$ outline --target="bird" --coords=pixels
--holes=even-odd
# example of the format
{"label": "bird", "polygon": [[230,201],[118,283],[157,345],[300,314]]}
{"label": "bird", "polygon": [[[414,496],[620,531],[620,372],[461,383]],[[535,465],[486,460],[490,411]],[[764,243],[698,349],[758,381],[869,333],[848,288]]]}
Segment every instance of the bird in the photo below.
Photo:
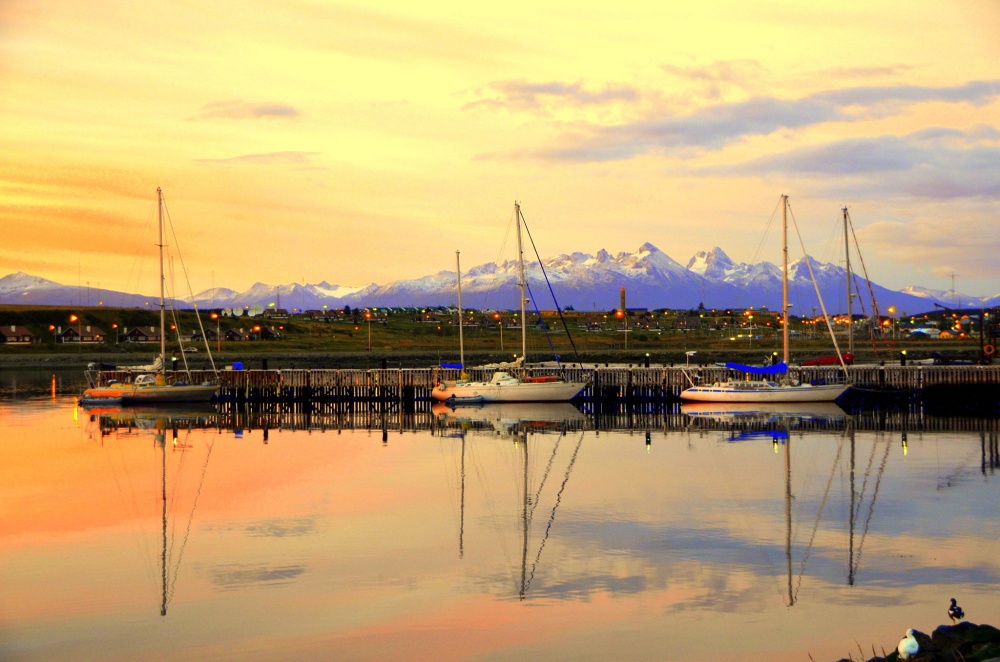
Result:
{"label": "bird", "polygon": [[919,645],[914,635],[914,629],[908,629],[905,636],[900,642],[897,647],[897,651],[900,659],[905,660],[909,659],[914,656],[919,652]]}
{"label": "bird", "polygon": [[959,606],[954,598],[951,598],[951,603],[948,609],[948,614],[951,619],[953,624],[960,620],[964,619],[964,613],[963,609]]}

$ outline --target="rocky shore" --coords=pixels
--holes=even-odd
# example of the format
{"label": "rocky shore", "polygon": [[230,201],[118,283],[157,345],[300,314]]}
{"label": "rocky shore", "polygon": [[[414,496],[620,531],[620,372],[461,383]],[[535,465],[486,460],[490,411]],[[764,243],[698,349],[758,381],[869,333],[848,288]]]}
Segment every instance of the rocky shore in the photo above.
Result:
{"label": "rocky shore", "polygon": [[[919,646],[918,652],[907,659],[917,662],[1000,662],[1000,630],[990,625],[977,625],[966,621],[955,625],[940,625],[929,635],[914,629],[914,636]],[[896,649],[898,642],[894,642],[884,647],[883,652],[892,650],[883,656],[877,654],[867,659],[859,650],[859,657],[850,656],[842,658],[837,662],[894,662],[902,659]]]}

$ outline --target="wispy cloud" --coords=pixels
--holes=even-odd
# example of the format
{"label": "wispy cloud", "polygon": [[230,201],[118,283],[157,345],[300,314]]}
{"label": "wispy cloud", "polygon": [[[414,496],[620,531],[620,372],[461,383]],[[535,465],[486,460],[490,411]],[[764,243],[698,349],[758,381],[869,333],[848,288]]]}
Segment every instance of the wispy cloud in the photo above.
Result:
{"label": "wispy cloud", "polygon": [[669,64],[661,65],[661,69],[667,74],[693,85],[694,94],[702,100],[721,101],[727,92],[737,91],[742,96],[746,96],[746,90],[756,88],[768,73],[765,67],[757,60],[721,60],[705,65],[684,66]]}
{"label": "wispy cloud", "polygon": [[852,122],[899,113],[907,107],[924,102],[985,104],[1000,95],[1000,81],[977,81],[954,87],[902,86],[865,86],[826,91],[795,99],[761,96],[741,101],[711,105],[686,116],[648,118],[610,126],[591,125],[579,128],[576,136],[565,136],[561,142],[573,146],[552,148],[538,153],[543,158],[560,161],[600,161],[628,159],[648,152],[669,152],[674,155],[690,155],[721,149],[750,137],[769,135],[782,130],[793,130],[830,122]]}
{"label": "wispy cloud", "polygon": [[596,90],[588,90],[581,82],[565,83],[554,81],[539,83],[532,83],[522,80],[495,82],[479,93],[483,97],[465,105],[466,109],[482,107],[522,112],[527,111],[535,112],[547,109],[554,105],[565,106],[597,106],[617,102],[633,102],[640,98],[640,92],[632,87],[620,85],[612,85]]}
{"label": "wispy cloud", "polygon": [[305,572],[305,566],[301,564],[295,564],[280,566],[271,566],[261,563],[255,564],[232,564],[220,565],[209,569],[211,581],[218,588],[224,590],[232,590],[257,585],[272,585],[285,584],[294,581]]}
{"label": "wispy cloud", "polygon": [[277,102],[218,101],[207,104],[201,108],[199,113],[189,119],[196,120],[221,119],[249,119],[280,118],[285,119],[299,117],[301,113],[294,107],[288,104]]}
{"label": "wispy cloud", "polygon": [[933,127],[903,136],[887,135],[849,139],[750,160],[738,164],[698,169],[701,174],[742,176],[774,174],[823,177],[835,177],[835,181],[849,181],[853,195],[866,194],[874,196],[904,195],[909,197],[941,199],[1000,196],[1000,131],[990,126],[978,126],[967,132],[947,128]]}
{"label": "wispy cloud", "polygon": [[285,151],[255,154],[249,154],[226,158],[216,159],[199,159],[195,162],[207,164],[236,165],[312,165],[314,157],[319,156],[320,152]]}

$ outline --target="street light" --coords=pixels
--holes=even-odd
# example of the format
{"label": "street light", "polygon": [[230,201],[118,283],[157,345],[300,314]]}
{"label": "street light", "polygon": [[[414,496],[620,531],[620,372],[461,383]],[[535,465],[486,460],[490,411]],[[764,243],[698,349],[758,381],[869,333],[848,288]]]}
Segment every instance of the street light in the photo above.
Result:
{"label": "street light", "polygon": [[210,317],[216,321],[217,325],[217,352],[221,353],[221,345],[220,322],[220,316],[217,312],[212,312]]}
{"label": "street light", "polygon": [[82,351],[82,324],[78,315],[74,314],[69,314],[69,321],[71,324],[75,322],[81,322],[78,326],[78,335],[76,339],[77,343],[80,344]]}
{"label": "street light", "polygon": [[494,314],[495,319],[497,319],[499,323],[500,335],[500,347],[501,351],[504,351],[503,336],[503,324],[501,315],[498,313]]}
{"label": "street light", "polygon": [[371,345],[371,313],[366,311],[365,316],[368,328],[368,351],[370,352],[372,348]]}

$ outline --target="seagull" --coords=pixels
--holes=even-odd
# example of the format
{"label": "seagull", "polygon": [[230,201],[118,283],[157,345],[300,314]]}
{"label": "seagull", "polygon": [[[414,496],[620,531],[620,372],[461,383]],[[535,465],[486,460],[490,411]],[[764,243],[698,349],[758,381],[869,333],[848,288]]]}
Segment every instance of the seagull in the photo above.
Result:
{"label": "seagull", "polygon": [[905,660],[909,659],[914,656],[919,652],[919,645],[914,636],[914,629],[908,629],[905,636],[900,642],[897,647],[897,651],[900,659]]}
{"label": "seagull", "polygon": [[964,613],[963,609],[959,606],[954,598],[951,598],[951,604],[948,610],[948,614],[954,624],[956,622],[964,619]]}

